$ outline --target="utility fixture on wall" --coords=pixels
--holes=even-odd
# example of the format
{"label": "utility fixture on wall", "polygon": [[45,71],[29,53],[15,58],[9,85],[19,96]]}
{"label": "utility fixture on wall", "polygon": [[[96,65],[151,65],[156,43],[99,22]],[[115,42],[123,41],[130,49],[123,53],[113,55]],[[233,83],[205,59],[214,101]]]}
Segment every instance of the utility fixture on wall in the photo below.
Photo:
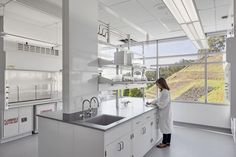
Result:
{"label": "utility fixture on wall", "polygon": [[201,22],[199,18],[194,0],[163,0],[163,1],[169,9],[170,11],[173,15],[182,28],[185,33],[191,41],[192,41],[196,48],[201,49],[208,49],[209,47],[207,41],[207,39],[202,27]]}

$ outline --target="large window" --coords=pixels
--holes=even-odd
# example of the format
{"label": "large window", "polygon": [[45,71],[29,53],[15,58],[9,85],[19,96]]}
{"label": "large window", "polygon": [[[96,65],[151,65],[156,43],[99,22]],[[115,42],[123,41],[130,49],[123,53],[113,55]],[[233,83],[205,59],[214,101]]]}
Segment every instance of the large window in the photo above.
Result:
{"label": "large window", "polygon": [[[150,99],[156,98],[158,90],[155,85],[155,81],[158,77],[162,77],[166,79],[171,89],[171,95],[172,101],[189,102],[216,104],[218,105],[223,104],[227,104],[227,89],[225,89],[229,80],[225,74],[228,73],[227,63],[225,61],[225,42],[224,37],[211,37],[209,40],[210,50],[197,50],[194,46],[191,41],[187,39],[166,41],[158,41],[138,43],[130,47],[130,50],[138,54],[135,58],[138,62],[143,63],[147,68],[145,72],[148,82],[147,86],[145,89],[145,96]],[[144,96],[141,89],[128,89],[122,92],[124,96],[140,97]],[[130,72],[123,69],[122,74]],[[109,51],[102,53],[104,55],[110,52]]]}
{"label": "large window", "polygon": [[171,89],[171,96],[173,101],[190,102],[195,102],[215,104],[226,104],[225,79],[226,79],[225,72],[226,63],[225,60],[224,45],[224,40],[221,40],[223,43],[219,44],[211,44],[215,41],[219,42],[218,37],[209,39],[211,45],[221,45],[221,48],[210,47],[210,50],[196,51],[192,46],[190,42],[186,40],[174,42],[164,43],[159,44],[160,49],[159,50],[158,65],[159,77],[165,77]]}

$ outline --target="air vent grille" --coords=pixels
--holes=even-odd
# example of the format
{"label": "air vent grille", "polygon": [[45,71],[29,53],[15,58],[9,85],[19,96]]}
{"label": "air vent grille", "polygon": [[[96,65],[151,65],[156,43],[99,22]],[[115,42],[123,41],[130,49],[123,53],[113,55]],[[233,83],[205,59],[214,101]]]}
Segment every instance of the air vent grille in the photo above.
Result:
{"label": "air vent grille", "polygon": [[36,53],[41,53],[41,48],[37,46],[36,47]]}
{"label": "air vent grille", "polygon": [[35,48],[37,47],[30,45],[30,52],[36,52],[36,49]]}
{"label": "air vent grille", "polygon": [[29,52],[29,46],[26,42],[26,44],[24,44],[24,51]]}
{"label": "air vent grille", "polygon": [[59,56],[60,53],[58,52],[60,51],[53,48],[51,48],[41,47],[33,45],[29,45],[28,43],[23,44],[21,43],[17,43],[17,50],[20,51],[28,52],[37,53],[45,54],[55,56]]}
{"label": "air vent grille", "polygon": [[23,46],[24,48],[23,44],[19,43],[18,44],[18,49],[19,51],[23,51]]}

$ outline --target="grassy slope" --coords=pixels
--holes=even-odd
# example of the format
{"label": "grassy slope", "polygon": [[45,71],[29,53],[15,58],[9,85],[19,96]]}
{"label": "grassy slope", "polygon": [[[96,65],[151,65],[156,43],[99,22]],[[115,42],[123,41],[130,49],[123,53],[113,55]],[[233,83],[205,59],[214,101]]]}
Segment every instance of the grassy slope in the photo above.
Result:
{"label": "grassy slope", "polygon": [[[167,81],[171,89],[171,93],[172,99],[174,99],[180,96],[187,91],[193,88],[200,87],[204,87],[205,80],[204,79],[204,65],[190,65],[181,70],[167,78]],[[219,103],[224,103],[224,76],[223,65],[221,64],[209,64],[208,67],[208,86],[213,88],[213,90],[212,91],[208,93],[208,102]],[[156,96],[156,87],[154,86],[145,91],[148,98],[155,98]],[[208,61],[211,62],[215,62],[221,60],[222,60],[222,56],[218,55],[219,56],[214,56],[208,57]],[[203,96],[197,101],[204,102],[204,96]]]}

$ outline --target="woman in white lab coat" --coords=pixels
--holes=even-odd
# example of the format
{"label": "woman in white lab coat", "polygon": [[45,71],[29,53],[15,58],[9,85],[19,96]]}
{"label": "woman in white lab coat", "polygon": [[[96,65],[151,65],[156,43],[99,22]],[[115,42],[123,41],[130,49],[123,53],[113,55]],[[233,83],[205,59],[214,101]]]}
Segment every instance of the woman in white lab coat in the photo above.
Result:
{"label": "woman in white lab coat", "polygon": [[157,87],[160,89],[160,93],[159,98],[158,98],[147,104],[150,104],[157,105],[159,113],[159,122],[158,127],[159,125],[160,130],[163,134],[163,138],[162,143],[156,146],[159,148],[163,148],[169,146],[170,146],[171,139],[171,135],[173,123],[172,118],[171,104],[170,89],[165,79],[163,78],[159,78],[156,82]]}

